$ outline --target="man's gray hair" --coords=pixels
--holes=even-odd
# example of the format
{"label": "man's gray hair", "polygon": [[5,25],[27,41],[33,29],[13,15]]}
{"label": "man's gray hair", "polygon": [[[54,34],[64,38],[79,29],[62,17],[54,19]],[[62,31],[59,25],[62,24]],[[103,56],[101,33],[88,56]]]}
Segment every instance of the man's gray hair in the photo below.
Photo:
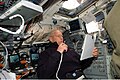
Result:
{"label": "man's gray hair", "polygon": [[53,26],[55,27],[50,31],[49,37],[55,34],[53,33],[58,30],[62,32],[63,34],[64,30],[63,26],[57,25]]}

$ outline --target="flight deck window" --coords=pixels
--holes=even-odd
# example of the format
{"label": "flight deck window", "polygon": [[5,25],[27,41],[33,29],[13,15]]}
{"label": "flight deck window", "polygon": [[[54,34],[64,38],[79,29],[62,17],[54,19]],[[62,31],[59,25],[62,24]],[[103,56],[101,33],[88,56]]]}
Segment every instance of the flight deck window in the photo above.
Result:
{"label": "flight deck window", "polygon": [[102,12],[97,12],[99,13],[95,14],[96,20],[96,22],[98,22],[104,19],[104,13]]}

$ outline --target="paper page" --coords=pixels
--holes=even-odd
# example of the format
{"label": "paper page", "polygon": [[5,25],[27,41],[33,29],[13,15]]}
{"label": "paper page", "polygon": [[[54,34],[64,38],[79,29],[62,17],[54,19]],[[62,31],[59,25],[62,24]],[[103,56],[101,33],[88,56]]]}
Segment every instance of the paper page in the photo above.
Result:
{"label": "paper page", "polygon": [[85,35],[84,43],[83,44],[82,49],[82,53],[80,59],[81,60],[87,59],[88,58],[93,57],[92,52],[94,48],[94,38],[90,35],[86,34],[88,35]]}

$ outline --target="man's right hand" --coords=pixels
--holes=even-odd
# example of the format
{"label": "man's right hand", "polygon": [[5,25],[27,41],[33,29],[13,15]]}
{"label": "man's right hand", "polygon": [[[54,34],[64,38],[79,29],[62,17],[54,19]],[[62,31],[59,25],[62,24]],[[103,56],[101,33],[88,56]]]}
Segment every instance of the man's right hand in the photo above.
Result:
{"label": "man's right hand", "polygon": [[67,52],[68,48],[68,47],[65,43],[61,43],[58,47],[57,50],[58,52],[63,53],[64,51]]}

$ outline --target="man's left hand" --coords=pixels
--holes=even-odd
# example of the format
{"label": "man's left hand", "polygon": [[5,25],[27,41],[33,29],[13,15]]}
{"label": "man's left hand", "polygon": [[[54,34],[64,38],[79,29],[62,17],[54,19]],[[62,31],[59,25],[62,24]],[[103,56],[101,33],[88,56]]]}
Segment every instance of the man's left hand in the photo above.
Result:
{"label": "man's left hand", "polygon": [[94,48],[92,53],[93,57],[98,57],[99,53],[97,48],[96,47]]}

